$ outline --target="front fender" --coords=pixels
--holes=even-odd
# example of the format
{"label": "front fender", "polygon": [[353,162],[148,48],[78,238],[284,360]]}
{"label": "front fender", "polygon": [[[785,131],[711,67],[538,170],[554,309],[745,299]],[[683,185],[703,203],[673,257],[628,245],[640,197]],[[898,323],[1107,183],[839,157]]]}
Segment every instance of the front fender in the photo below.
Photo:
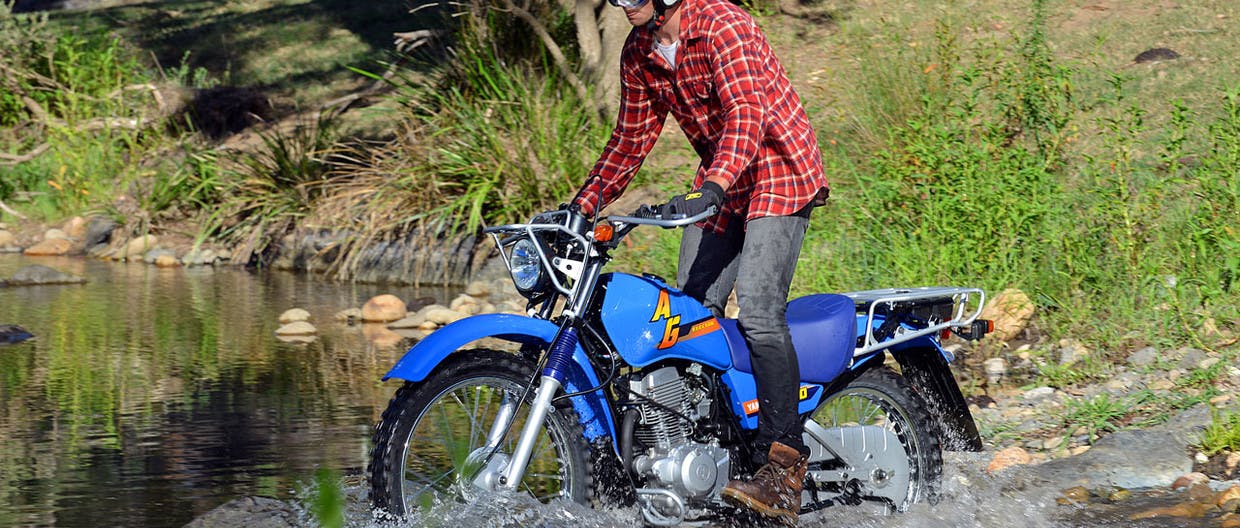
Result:
{"label": "front fender", "polygon": [[[559,328],[549,321],[513,314],[483,314],[465,318],[447,325],[425,337],[408,350],[384,376],[383,381],[394,378],[414,382],[421,382],[453,352],[483,338],[493,338],[523,344],[547,347],[556,334]],[[570,399],[590,442],[605,433],[616,439],[614,423],[602,389]],[[564,391],[571,393],[599,386],[599,382],[581,345],[576,345],[572,359],[578,368],[572,370],[565,382]]]}
{"label": "front fender", "polygon": [[[531,344],[545,347],[553,339],[558,328],[548,321],[512,314],[483,314],[465,318],[447,325],[420,340],[402,356],[384,377],[384,381],[393,378],[414,382],[420,382],[451,353],[475,341],[489,337],[524,344]],[[586,358],[579,346],[574,355],[574,360]]]}

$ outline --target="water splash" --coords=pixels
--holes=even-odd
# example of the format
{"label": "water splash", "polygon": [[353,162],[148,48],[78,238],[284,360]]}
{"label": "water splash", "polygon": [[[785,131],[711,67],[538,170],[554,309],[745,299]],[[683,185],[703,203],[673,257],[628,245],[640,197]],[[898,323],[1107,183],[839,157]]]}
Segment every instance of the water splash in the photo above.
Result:
{"label": "water splash", "polygon": [[[1062,490],[1027,486],[1017,472],[988,475],[984,470],[990,457],[985,453],[945,453],[944,479],[939,501],[935,504],[918,504],[901,514],[887,515],[875,508],[853,507],[830,508],[801,516],[799,526],[813,528],[847,526],[851,528],[921,528],[933,526],[960,528],[1117,528],[1194,527],[1209,524],[1212,520],[1162,517],[1151,519],[1129,520],[1134,513],[1182,502],[1182,498],[1170,493],[1142,493],[1129,500],[1112,504],[1060,504]],[[354,481],[346,490],[349,495],[348,526],[355,528],[438,528],[461,527],[513,528],[534,526],[552,528],[631,528],[643,526],[640,512],[633,507],[598,510],[574,503],[560,502],[542,504],[527,495],[512,493],[493,493],[467,504],[437,504],[426,511],[398,520],[377,516],[369,510],[362,483]],[[720,519],[696,526],[703,528],[747,528],[756,526],[751,518]]]}

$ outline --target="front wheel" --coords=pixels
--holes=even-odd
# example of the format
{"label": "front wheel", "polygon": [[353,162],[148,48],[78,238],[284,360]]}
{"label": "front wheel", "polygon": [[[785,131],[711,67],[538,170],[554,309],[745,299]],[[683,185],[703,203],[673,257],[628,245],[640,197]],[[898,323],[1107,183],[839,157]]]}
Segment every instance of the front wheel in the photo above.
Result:
{"label": "front wheel", "polygon": [[806,426],[806,440],[816,455],[811,461],[809,474],[818,488],[818,498],[832,504],[860,504],[871,501],[892,510],[903,511],[917,501],[936,501],[942,473],[941,445],[926,404],[900,375],[885,367],[877,367],[867,371],[830,396],[817,408]]}
{"label": "front wheel", "polygon": [[[369,468],[372,504],[400,517],[443,501],[469,500],[485,489],[480,476],[493,475],[507,460],[524,426],[534,391],[525,390],[535,367],[511,354],[482,350],[458,353],[422,383],[407,383],[396,392],[376,429]],[[590,488],[589,451],[575,413],[569,406],[557,406],[547,415],[519,488],[544,502],[560,498],[586,503]]]}

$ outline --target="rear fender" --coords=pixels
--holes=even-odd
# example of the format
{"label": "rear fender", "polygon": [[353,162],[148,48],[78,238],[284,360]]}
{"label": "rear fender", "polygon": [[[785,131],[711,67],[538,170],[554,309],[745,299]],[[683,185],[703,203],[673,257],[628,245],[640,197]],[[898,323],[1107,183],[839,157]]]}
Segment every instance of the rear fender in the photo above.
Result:
{"label": "rear fender", "polygon": [[947,353],[936,346],[908,347],[890,351],[901,367],[903,375],[927,403],[933,416],[938,417],[943,427],[942,442],[945,449],[953,451],[983,451],[983,445],[972,415],[948,364]]}
{"label": "rear fender", "polygon": [[[445,326],[422,339],[407,351],[384,377],[385,381],[392,378],[415,382],[422,382],[451,354],[480,339],[491,338],[546,348],[558,331],[558,327],[549,321],[511,314],[483,314],[462,319]],[[572,405],[577,412],[588,442],[604,434],[616,438],[613,418],[602,389],[571,398]],[[576,345],[572,358],[577,368],[571,369],[563,387],[566,393],[576,392],[600,385],[581,345]]]}

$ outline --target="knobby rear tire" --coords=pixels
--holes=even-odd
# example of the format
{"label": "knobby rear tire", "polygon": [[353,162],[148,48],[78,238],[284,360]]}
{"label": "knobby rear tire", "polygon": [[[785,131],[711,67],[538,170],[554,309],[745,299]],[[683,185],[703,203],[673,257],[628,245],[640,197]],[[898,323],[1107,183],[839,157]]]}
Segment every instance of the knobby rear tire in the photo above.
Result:
{"label": "knobby rear tire", "polygon": [[903,511],[913,504],[919,502],[937,503],[943,470],[942,451],[936,423],[928,411],[928,405],[901,375],[885,367],[875,367],[865,372],[838,391],[827,397],[815,412],[815,420],[826,428],[841,425],[818,419],[819,413],[835,403],[850,399],[870,405],[884,413],[879,423],[895,433],[906,452],[911,476],[908,490],[903,500],[889,506],[898,511]]}
{"label": "knobby rear tire", "polygon": [[[454,483],[459,473],[463,455],[473,452],[483,444],[495,414],[492,404],[506,395],[513,401],[521,396],[534,371],[534,366],[515,355],[489,350],[457,351],[423,382],[406,384],[398,389],[375,429],[374,444],[368,469],[371,501],[374,507],[401,518],[438,501],[468,500],[469,484]],[[529,491],[542,500],[561,498],[589,504],[594,487],[589,449],[576,413],[569,404],[560,404],[549,413],[520,489]],[[510,454],[519,436],[535,392],[531,389],[518,409],[515,421],[501,445],[500,453]]]}

